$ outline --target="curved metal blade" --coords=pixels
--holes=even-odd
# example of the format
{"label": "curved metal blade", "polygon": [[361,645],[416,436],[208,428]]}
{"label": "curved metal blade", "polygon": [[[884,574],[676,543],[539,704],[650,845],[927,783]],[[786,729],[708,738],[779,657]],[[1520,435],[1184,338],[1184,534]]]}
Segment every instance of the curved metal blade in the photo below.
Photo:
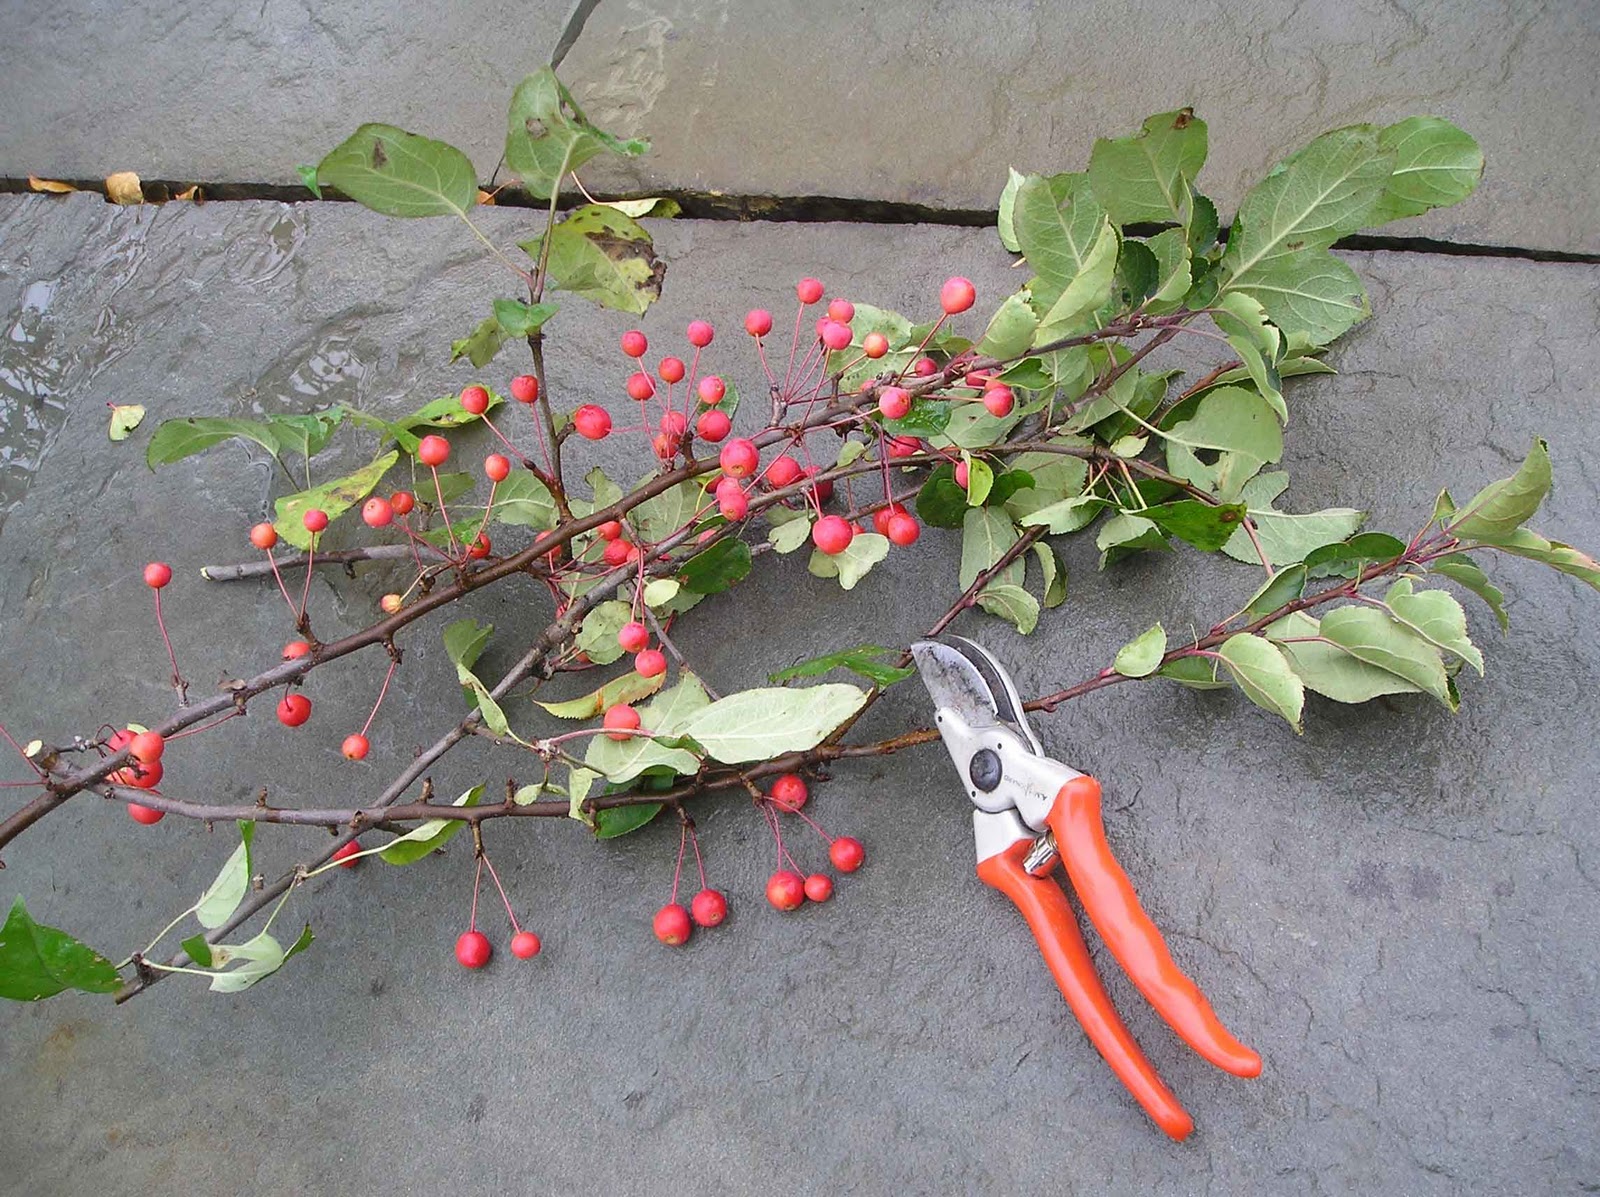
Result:
{"label": "curved metal blade", "polygon": [[1016,731],[1037,755],[1044,755],[1043,749],[1027,722],[1022,701],[1009,674],[996,658],[979,644],[967,638],[950,635],[939,641],[921,641],[912,646],[913,655],[926,685],[937,706],[954,708],[973,726],[1005,725]]}

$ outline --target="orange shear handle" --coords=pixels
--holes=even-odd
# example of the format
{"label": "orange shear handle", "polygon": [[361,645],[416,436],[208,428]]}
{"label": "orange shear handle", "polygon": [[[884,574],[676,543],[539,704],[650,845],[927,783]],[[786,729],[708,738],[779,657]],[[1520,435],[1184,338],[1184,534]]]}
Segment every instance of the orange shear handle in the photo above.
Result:
{"label": "orange shear handle", "polygon": [[981,881],[1006,895],[1024,915],[1061,992],[1097,1050],[1140,1105],[1166,1134],[1180,1142],[1194,1129],[1191,1118],[1152,1067],[1114,1009],[1096,973],[1066,896],[1054,879],[1029,875],[1022,863],[1032,843],[1022,839],[1000,854],[981,861],[976,870]]}
{"label": "orange shear handle", "polygon": [[1103,824],[1100,785],[1086,774],[1069,781],[1059,792],[1047,818],[1062,859],[1085,911],[1128,976],[1177,1034],[1204,1058],[1227,1072],[1243,1077],[1257,1077],[1263,1066],[1259,1055],[1230,1035],[1194,982],[1176,965],[1158,929],[1143,909],[1129,879],[1109,848]]}

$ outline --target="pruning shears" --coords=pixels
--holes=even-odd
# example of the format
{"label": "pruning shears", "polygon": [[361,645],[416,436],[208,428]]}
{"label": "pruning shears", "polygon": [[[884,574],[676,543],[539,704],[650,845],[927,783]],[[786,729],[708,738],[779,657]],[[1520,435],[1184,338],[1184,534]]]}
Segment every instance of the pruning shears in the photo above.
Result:
{"label": "pruning shears", "polygon": [[1254,1077],[1261,1072],[1262,1060],[1224,1027],[1194,982],[1178,967],[1107,843],[1101,811],[1101,787],[1095,779],[1049,757],[1027,723],[1020,697],[1009,674],[985,648],[960,636],[913,644],[914,661],[937,708],[937,728],[973,803],[978,878],[1009,897],[1026,919],[1061,992],[1097,1050],[1140,1105],[1166,1134],[1181,1141],[1193,1130],[1193,1120],[1162,1081],[1118,1015],[1100,981],[1063,888],[1049,874],[1062,862],[1086,914],[1135,985],[1177,1034],[1205,1059],[1237,1077]]}

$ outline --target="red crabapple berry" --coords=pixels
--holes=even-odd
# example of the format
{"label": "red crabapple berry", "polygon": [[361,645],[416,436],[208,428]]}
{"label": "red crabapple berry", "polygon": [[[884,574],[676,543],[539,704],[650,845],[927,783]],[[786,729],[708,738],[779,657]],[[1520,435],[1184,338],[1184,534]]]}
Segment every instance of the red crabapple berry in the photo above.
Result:
{"label": "red crabapple berry", "polygon": [[690,910],[691,916],[695,924],[703,928],[710,928],[718,926],[726,919],[728,907],[725,896],[719,891],[707,887],[698,892],[691,901]]}
{"label": "red crabapple berry", "polygon": [[804,781],[799,775],[791,773],[782,775],[775,780],[770,793],[770,798],[778,808],[788,812],[796,812],[804,806],[808,797],[808,790]]}
{"label": "red crabapple berry", "polygon": [[[819,504],[827,504],[832,497],[834,492],[834,482],[830,479],[815,483],[812,489]],[[820,471],[818,466],[808,466],[805,472],[807,477],[813,477]]]}
{"label": "red crabapple berry", "polygon": [[362,519],[369,526],[375,528],[386,526],[392,522],[394,515],[394,509],[391,502],[379,496],[375,496],[364,502],[362,510]]}
{"label": "red crabapple berry", "polygon": [[793,911],[804,903],[806,896],[804,880],[797,874],[788,870],[778,870],[771,875],[766,887],[766,895],[770,904],[781,911]]}
{"label": "red crabapple berry", "polygon": [[971,281],[963,277],[956,276],[948,279],[941,288],[940,297],[941,307],[946,314],[953,315],[965,312],[973,306],[976,296],[975,288]]}
{"label": "red crabapple berry", "polygon": [[676,454],[680,446],[680,440],[665,433],[658,433],[651,441],[653,454],[662,461],[670,461]]}
{"label": "red crabapple berry", "polygon": [[250,541],[256,548],[266,551],[270,550],[276,545],[278,538],[277,531],[271,522],[262,522],[255,525],[250,529],[249,536]]}
{"label": "red crabapple berry", "polygon": [[614,741],[625,741],[633,738],[631,733],[637,730],[641,725],[641,719],[638,713],[632,706],[619,703],[608,708],[603,717],[603,726],[607,729],[605,733],[608,738]]}
{"label": "red crabapple berry", "polygon": [[634,653],[641,651],[648,646],[649,638],[649,633],[644,624],[637,621],[630,621],[622,626],[617,635],[619,645],[625,652]]}
{"label": "red crabapple berry", "polygon": [[830,844],[829,857],[835,868],[845,873],[852,873],[859,869],[864,861],[864,847],[857,838],[845,836],[836,839]]}
{"label": "red crabapple berry", "polygon": [[370,749],[370,742],[366,736],[359,734],[352,734],[344,739],[341,748],[342,755],[348,759],[357,761],[366,758]]}
{"label": "red crabapple berry", "polygon": [[753,309],[747,315],[744,322],[744,327],[749,335],[759,338],[769,334],[773,325],[773,320],[770,312],[762,309]]}
{"label": "red crabapple berry", "polygon": [[422,438],[416,454],[419,461],[431,467],[437,467],[444,464],[449,455],[449,442],[443,437],[433,433]]}
{"label": "red crabapple berry", "polygon": [[523,930],[516,933],[511,940],[510,949],[513,955],[519,959],[530,959],[538,955],[542,947],[539,937],[532,932]]}
{"label": "red crabapple berry", "polygon": [[954,480],[958,486],[965,490],[968,486],[970,473],[967,462],[965,460],[956,463],[954,470]]}
{"label": "red crabapple berry", "polygon": [[510,475],[511,464],[508,458],[500,454],[490,454],[484,460],[484,472],[491,481],[496,483],[504,481]]}
{"label": "red crabapple berry", "polygon": [[979,371],[973,371],[966,374],[963,381],[965,386],[981,391],[987,389],[993,380],[992,375]]}
{"label": "red crabapple berry", "polygon": [[820,551],[828,555],[836,555],[843,552],[848,548],[854,537],[854,531],[850,524],[838,515],[827,515],[816,521],[812,529],[812,540]]}
{"label": "red crabapple berry", "polygon": [[357,867],[358,862],[356,858],[362,849],[358,839],[352,839],[335,850],[331,855],[331,859],[339,864],[343,868],[349,869]]}
{"label": "red crabapple berry", "polygon": [[924,356],[919,358],[913,363],[912,370],[917,377],[930,377],[938,371],[938,365],[930,358]]}
{"label": "red crabapple berry", "polygon": [[121,729],[113,732],[107,739],[107,749],[113,753],[119,752],[130,745],[135,735],[130,729]]}
{"label": "red crabapple berry", "polygon": [[722,449],[719,456],[719,464],[724,475],[733,478],[742,478],[753,474],[759,464],[759,451],[751,439],[739,438],[729,442]]}
{"label": "red crabapple berry", "polygon": [[304,512],[303,521],[304,526],[309,532],[319,533],[325,530],[329,523],[329,518],[326,512],[320,509],[314,508]]}
{"label": "red crabapple berry", "polygon": [[722,516],[731,521],[742,520],[748,513],[748,499],[737,479],[724,477],[717,484],[714,493]]}
{"label": "red crabapple berry", "polygon": [[636,372],[628,377],[626,384],[626,391],[630,398],[640,402],[646,402],[655,395],[655,384],[648,374],[641,372]]}
{"label": "red crabapple berry", "polygon": [[310,718],[312,706],[311,700],[303,694],[291,693],[284,696],[278,705],[276,711],[279,721],[289,727],[297,727],[302,725]]}
{"label": "red crabapple berry", "polygon": [[814,873],[804,879],[804,892],[807,899],[813,902],[826,902],[831,898],[833,891],[833,881],[826,874]]}
{"label": "red crabapple berry", "polygon": [[842,324],[848,325],[852,322],[855,312],[854,306],[850,301],[840,298],[835,298],[828,304],[827,313],[829,318]]}
{"label": "red crabapple berry", "polygon": [[660,418],[659,427],[662,433],[674,438],[680,438],[687,433],[687,415],[680,411],[669,411]]}
{"label": "red crabapple berry", "polygon": [[798,481],[803,475],[802,466],[792,457],[785,454],[773,460],[764,474],[765,480],[774,487],[786,487]]}
{"label": "red crabapple berry", "polygon": [[1010,414],[1014,405],[1014,394],[1010,388],[1002,384],[994,384],[984,391],[982,398],[983,405],[990,415],[997,417],[1004,417]]}
{"label": "red crabapple berry", "polygon": [[400,594],[392,592],[382,596],[380,600],[380,608],[384,613],[392,615],[402,610],[404,600]]}
{"label": "red crabapple berry", "polygon": [[624,333],[621,339],[621,350],[627,356],[633,358],[640,358],[647,352],[648,342],[644,334],[636,329]]}
{"label": "red crabapple berry", "polygon": [[464,967],[471,969],[482,968],[487,964],[492,954],[492,947],[487,937],[481,932],[474,929],[463,933],[458,939],[455,946],[456,959]]}
{"label": "red crabapple berry", "polygon": [[159,733],[147,730],[134,735],[129,742],[130,755],[139,762],[149,764],[160,760],[164,752],[165,740]]}
{"label": "red crabapple berry", "polygon": [[801,279],[796,288],[797,296],[801,304],[807,306],[819,302],[823,295],[825,288],[819,280],[810,277]]}
{"label": "red crabapple berry", "polygon": [[889,352],[889,343],[885,335],[875,332],[867,334],[862,343],[863,351],[866,357],[875,360],[883,357]]}
{"label": "red crabapple berry", "polygon": [[511,395],[515,401],[525,404],[531,404],[537,401],[539,394],[539,385],[538,378],[534,375],[521,375],[513,377],[510,386]]}
{"label": "red crabapple berry", "polygon": [[603,560],[606,565],[614,567],[622,565],[632,560],[635,554],[635,547],[631,542],[620,537],[607,543],[603,555]]}
{"label": "red crabapple berry", "polygon": [[714,330],[711,324],[702,320],[696,320],[689,324],[687,330],[687,338],[690,344],[698,348],[703,348],[710,345],[714,337]]}
{"label": "red crabapple berry", "polygon": [[884,388],[880,394],[878,405],[879,411],[885,418],[897,420],[905,417],[910,411],[912,404],[912,397],[908,391],[900,387],[890,386]]}
{"label": "red crabapple berry", "polygon": [[610,520],[598,526],[596,532],[601,539],[607,541],[615,541],[621,537],[623,530],[622,524],[616,520]]}
{"label": "red crabapple berry", "polygon": [[913,544],[920,537],[920,526],[916,519],[908,513],[896,513],[887,522],[886,536],[896,546],[904,547]]}
{"label": "red crabapple berry", "polygon": [[687,942],[692,930],[689,911],[680,904],[673,903],[662,907],[655,915],[653,921],[653,930],[657,939],[670,946],[680,946]]}
{"label": "red crabapple berry", "polygon": [[408,515],[415,507],[415,495],[408,491],[398,491],[390,496],[389,502],[393,513],[402,517]]}
{"label": "red crabapple berry", "polygon": [[304,640],[297,639],[288,642],[282,652],[282,659],[287,660],[298,659],[307,655],[311,650],[310,644]]}
{"label": "red crabapple berry", "polygon": [[587,404],[579,407],[573,414],[573,425],[578,434],[588,440],[596,441],[604,439],[612,431],[612,421],[610,415],[604,408],[591,404]]}
{"label": "red crabapple berry", "polygon": [[634,670],[643,677],[650,678],[657,677],[664,673],[667,667],[667,660],[661,651],[653,649],[645,649],[634,656]]}
{"label": "red crabapple berry", "polygon": [[129,803],[126,808],[130,817],[135,821],[144,825],[153,825],[165,817],[164,811],[144,806],[134,803]]}
{"label": "red crabapple berry", "polygon": [[702,414],[696,422],[696,432],[700,438],[710,443],[717,443],[724,439],[731,430],[731,419],[721,410],[709,410]]}
{"label": "red crabapple berry", "polygon": [[906,509],[900,503],[892,502],[874,513],[872,517],[875,530],[878,534],[888,536],[888,522],[894,515],[904,513]]}
{"label": "red crabapple berry", "polygon": [[831,351],[841,351],[849,347],[853,338],[853,334],[848,326],[837,321],[827,320],[820,332],[821,340],[826,348]]}
{"label": "red crabapple berry", "polygon": [[469,414],[479,416],[483,415],[487,411],[489,403],[489,394],[486,389],[479,385],[469,385],[461,391],[459,399],[462,409]]}
{"label": "red crabapple berry", "polygon": [[700,401],[707,406],[713,407],[720,403],[726,394],[726,385],[720,377],[713,375],[708,375],[701,378],[697,385],[697,391]]}
{"label": "red crabapple berry", "polygon": [[110,780],[117,784],[136,789],[147,790],[155,788],[161,780],[164,770],[159,760],[148,764],[134,764],[114,772],[110,776]]}
{"label": "red crabapple berry", "polygon": [[151,562],[144,567],[143,574],[143,579],[148,586],[157,590],[164,588],[172,579],[172,570],[170,566],[161,562]]}
{"label": "red crabapple berry", "polygon": [[922,444],[918,438],[910,437],[890,437],[887,441],[887,450],[890,458],[900,458],[915,455],[922,451]]}
{"label": "red crabapple berry", "polygon": [[467,556],[472,559],[481,560],[488,557],[492,549],[491,539],[485,533],[479,533],[467,550]]}
{"label": "red crabapple berry", "polygon": [[669,356],[662,359],[658,367],[658,374],[664,382],[672,384],[682,381],[686,373],[686,367],[681,359]]}

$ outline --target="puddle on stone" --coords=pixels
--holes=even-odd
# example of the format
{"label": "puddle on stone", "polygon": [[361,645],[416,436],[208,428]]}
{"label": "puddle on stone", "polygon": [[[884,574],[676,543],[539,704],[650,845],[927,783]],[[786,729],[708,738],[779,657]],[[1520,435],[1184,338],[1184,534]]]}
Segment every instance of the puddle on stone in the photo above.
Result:
{"label": "puddle on stone", "polygon": [[18,308],[11,316],[0,344],[0,526],[25,493],[51,442],[66,419],[67,405],[61,397],[69,364],[59,352],[55,332],[45,318],[62,282],[60,278],[35,280],[26,285]]}

